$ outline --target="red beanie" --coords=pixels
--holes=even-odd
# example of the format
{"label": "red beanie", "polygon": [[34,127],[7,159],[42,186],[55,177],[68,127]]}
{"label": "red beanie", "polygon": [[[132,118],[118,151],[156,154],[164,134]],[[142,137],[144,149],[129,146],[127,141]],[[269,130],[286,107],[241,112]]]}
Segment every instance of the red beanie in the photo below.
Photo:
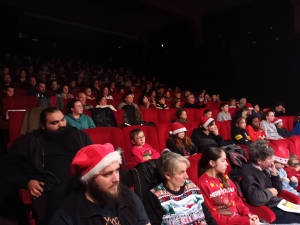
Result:
{"label": "red beanie", "polygon": [[213,120],[214,122],[214,119],[210,117],[201,117],[200,120],[200,126],[204,128],[206,128]]}
{"label": "red beanie", "polygon": [[245,105],[249,110],[253,110],[253,108],[251,104],[250,103],[246,103]]}
{"label": "red beanie", "polygon": [[185,132],[187,131],[185,127],[180,123],[176,122],[175,121],[172,125],[172,131],[168,132],[172,135],[174,135],[181,132]]}

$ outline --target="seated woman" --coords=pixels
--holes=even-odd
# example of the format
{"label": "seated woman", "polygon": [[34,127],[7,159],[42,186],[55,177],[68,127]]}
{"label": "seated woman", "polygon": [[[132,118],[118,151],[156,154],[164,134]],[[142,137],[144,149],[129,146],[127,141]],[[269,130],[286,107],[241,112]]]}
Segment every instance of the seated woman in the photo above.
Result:
{"label": "seated woman", "polygon": [[106,98],[107,99],[114,100],[112,96],[110,95],[109,94],[109,88],[108,87],[104,87],[102,91],[102,93]]}
{"label": "seated woman", "polygon": [[174,98],[174,99],[171,105],[171,108],[180,108],[181,102],[179,98]]}
{"label": "seated woman", "polygon": [[95,98],[96,97],[92,96],[92,93],[91,88],[87,87],[85,89],[86,99],[94,100]]}
{"label": "seated woman", "polygon": [[180,155],[175,153],[167,151],[163,153],[158,161],[157,168],[159,174],[164,181],[146,193],[143,204],[152,225],[171,224],[179,224],[186,225],[190,224],[207,225],[217,225],[216,221],[211,215],[205,204],[201,191],[192,181],[188,180],[187,169],[190,165],[190,163],[187,159]]}
{"label": "seated woman", "polygon": [[190,138],[186,136],[186,128],[181,124],[175,121],[172,125],[172,131],[170,131],[170,137],[167,141],[166,143],[167,147],[171,151],[179,154],[186,157],[187,158],[193,154],[197,154],[198,150],[198,149],[193,143]]}
{"label": "seated woman", "polygon": [[224,121],[231,120],[231,116],[229,112],[228,113],[229,107],[227,103],[222,103],[220,106],[220,111],[217,116],[217,121]]}
{"label": "seated woman", "polygon": [[164,97],[166,101],[171,101],[172,100],[170,96],[170,91],[166,90],[164,93]]}
{"label": "seated woman", "polygon": [[73,95],[69,93],[69,89],[68,85],[63,85],[62,88],[61,94],[58,94],[55,96],[60,97],[64,99],[74,98],[74,97]]}
{"label": "seated woman", "polygon": [[66,112],[67,110],[67,115],[65,115],[68,125],[75,127],[79,130],[81,130],[91,128],[95,128],[95,125],[92,119],[88,116],[84,114],[83,113],[83,107],[80,101],[74,99],[67,103]]}
{"label": "seated woman", "polygon": [[260,123],[260,125],[265,132],[266,134],[266,139],[271,140],[277,140],[282,139],[284,138],[280,136],[277,131],[276,126],[272,123],[275,117],[274,116],[274,112],[269,110],[263,112],[262,120]]}
{"label": "seated woman", "polygon": [[189,122],[187,119],[187,114],[184,108],[178,108],[176,112],[176,116],[177,118],[176,122],[183,123]]}
{"label": "seated woman", "polygon": [[96,107],[97,108],[107,108],[107,107],[113,110],[114,111],[118,111],[113,107],[115,106],[109,105],[107,104],[107,100],[105,96],[104,95],[100,95],[97,99],[98,106],[97,104]]}
{"label": "seated woman", "polygon": [[246,130],[245,131],[246,125],[246,120],[244,117],[240,117],[232,121],[231,137],[234,143],[236,144],[240,144],[248,146],[252,143],[251,139]]}
{"label": "seated woman", "polygon": [[265,140],[266,138],[266,134],[265,132],[260,125],[259,119],[253,116],[248,116],[247,119],[247,125],[245,130],[246,130],[252,141],[253,142],[255,142],[257,140]]}
{"label": "seated woman", "polygon": [[226,161],[226,156],[225,151],[219,148],[211,147],[206,149],[205,149],[199,162],[198,173],[200,176],[197,182],[197,185],[201,190],[204,197],[205,203],[214,218],[218,224],[243,225],[259,225],[259,220],[257,216],[252,214],[241,198],[238,196],[235,184],[230,180],[228,176],[224,174],[228,165]]}
{"label": "seated woman", "polygon": [[116,91],[115,82],[111,82],[109,88],[109,92],[112,93],[116,93]]}
{"label": "seated woman", "polygon": [[142,94],[142,96],[141,94],[138,100],[138,102],[140,110],[149,109],[157,109],[157,108],[156,104],[150,103],[150,102],[147,96]]}

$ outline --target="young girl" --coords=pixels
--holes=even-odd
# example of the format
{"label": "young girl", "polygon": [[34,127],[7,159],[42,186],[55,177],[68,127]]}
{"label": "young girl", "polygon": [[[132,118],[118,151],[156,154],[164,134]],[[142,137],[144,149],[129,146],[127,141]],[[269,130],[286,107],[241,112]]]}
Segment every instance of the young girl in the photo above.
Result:
{"label": "young girl", "polygon": [[191,139],[187,137],[185,132],[187,131],[185,127],[181,124],[177,122],[174,122],[172,125],[172,131],[170,131],[170,137],[167,141],[166,144],[168,149],[170,149],[170,151],[174,152],[186,157],[187,158],[192,155],[197,153],[198,152],[198,148],[192,143]]}
{"label": "young girl", "polygon": [[246,125],[246,121],[244,117],[240,117],[234,121],[232,121],[232,126],[231,135],[232,139],[235,144],[240,144],[248,146],[249,145],[252,143],[251,139],[246,130],[245,131]]}
{"label": "young girl", "polygon": [[189,122],[187,119],[187,114],[185,110],[186,109],[180,108],[178,108],[177,112],[176,110],[176,115],[177,119],[176,122],[183,123]]}
{"label": "young girl", "polygon": [[252,142],[255,142],[257,140],[265,140],[266,138],[266,134],[264,130],[260,127],[260,123],[258,118],[252,116],[248,116],[247,119],[247,125],[245,130],[246,130],[250,137]]}
{"label": "young girl", "polygon": [[202,191],[206,205],[214,218],[218,224],[243,225],[259,225],[259,220],[257,216],[252,214],[248,208],[244,204],[241,198],[238,197],[235,184],[230,180],[228,176],[224,174],[228,165],[226,161],[226,155],[223,149],[213,147],[205,149],[199,162],[198,173],[200,176],[196,184]]}

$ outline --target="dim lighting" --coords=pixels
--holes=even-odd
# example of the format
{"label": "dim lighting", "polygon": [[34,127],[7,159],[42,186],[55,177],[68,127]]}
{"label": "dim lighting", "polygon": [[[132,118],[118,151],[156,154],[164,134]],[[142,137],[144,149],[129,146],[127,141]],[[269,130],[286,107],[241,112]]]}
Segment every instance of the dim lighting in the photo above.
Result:
{"label": "dim lighting", "polygon": [[122,46],[118,46],[119,50],[121,47]]}

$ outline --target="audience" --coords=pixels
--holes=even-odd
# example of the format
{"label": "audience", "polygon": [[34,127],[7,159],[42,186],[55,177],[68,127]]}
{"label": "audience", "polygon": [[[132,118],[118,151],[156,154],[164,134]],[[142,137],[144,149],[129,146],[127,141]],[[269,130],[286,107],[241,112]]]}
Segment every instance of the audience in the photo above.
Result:
{"label": "audience", "polygon": [[263,113],[262,120],[260,124],[260,125],[262,128],[266,133],[266,139],[273,140],[283,139],[284,138],[280,136],[277,131],[276,126],[272,123],[274,119],[274,112],[270,111],[267,111]]}
{"label": "audience", "polygon": [[102,91],[102,94],[107,98],[105,99],[114,100],[112,96],[110,95],[109,94],[109,88],[108,87],[104,87]]}
{"label": "audience", "polygon": [[187,158],[192,155],[198,153],[198,149],[193,143],[190,138],[186,136],[186,129],[181,123],[175,122],[172,125],[172,130],[168,133],[170,133],[170,136],[166,143],[167,148],[171,151],[181,155]]}
{"label": "audience", "polygon": [[122,126],[139,125],[141,125],[143,120],[142,117],[139,107],[134,103],[133,102],[134,95],[131,93],[125,93],[123,98],[123,102],[118,106],[118,109],[123,109],[124,111],[123,119],[122,122]]}
{"label": "audience", "polygon": [[283,124],[282,119],[275,117],[273,121],[273,124],[276,126],[277,132],[280,136],[284,138],[288,138],[292,136],[291,135],[284,127],[283,129]]}
{"label": "audience", "polygon": [[244,224],[259,225],[259,218],[255,215],[253,215],[243,201],[238,195],[237,189],[235,184],[229,179],[228,175],[224,175],[228,164],[226,160],[226,155],[225,151],[219,148],[211,147],[205,149],[200,159],[198,168],[200,177],[197,182],[197,186],[201,189],[204,199],[206,205],[214,218],[218,224],[240,225]]}
{"label": "audience", "polygon": [[247,122],[246,131],[250,137],[253,143],[254,142],[258,140],[265,140],[266,138],[266,134],[265,132],[260,125],[259,119],[255,117],[251,116],[248,116],[247,118]]}
{"label": "audience", "polygon": [[91,88],[87,87],[86,86],[85,91],[86,99],[92,100],[96,99],[95,98],[92,94]]}
{"label": "audience", "polygon": [[12,86],[5,86],[4,91],[4,97],[7,96],[8,97],[12,97],[14,94],[14,87]]}
{"label": "audience", "polygon": [[60,86],[57,81],[58,80],[52,80],[51,83],[50,87],[52,91],[58,91],[60,87]]}
{"label": "audience", "polygon": [[174,99],[171,105],[171,108],[180,108],[181,106],[181,102],[179,98],[174,98]]}
{"label": "audience", "polygon": [[212,217],[204,201],[201,191],[192,181],[188,180],[187,169],[190,165],[190,163],[187,159],[180,155],[172,152],[164,152],[158,161],[157,168],[158,172],[162,178],[163,182],[152,189],[147,193],[144,202],[145,209],[152,225],[165,224],[196,224],[203,225],[207,224],[212,225],[217,225],[217,222]]}
{"label": "audience", "polygon": [[231,116],[229,112],[228,113],[229,107],[227,103],[222,103],[220,106],[220,111],[217,116],[217,121],[224,121],[231,120]]}
{"label": "audience", "polygon": [[165,91],[163,97],[164,95],[165,100],[169,102],[173,100],[171,99],[170,95],[170,91],[167,90]]}
{"label": "audience", "polygon": [[239,108],[240,108],[244,107],[247,103],[247,99],[245,98],[241,98],[239,102]]}
{"label": "audience", "polygon": [[133,145],[131,153],[131,161],[134,162],[138,163],[141,162],[145,162],[151,159],[157,159],[160,157],[160,153],[156,150],[152,148],[149,144],[145,142],[146,137],[145,136],[143,131],[139,129],[133,129],[130,133],[130,138]]}
{"label": "audience", "polygon": [[187,102],[184,104],[184,108],[202,108],[205,106],[203,105],[199,105],[199,103],[195,102],[195,99],[193,94],[189,94],[187,98]]}
{"label": "audience", "polygon": [[44,82],[40,81],[37,86],[36,89],[32,89],[31,91],[33,92],[27,94],[30,96],[35,96],[36,98],[43,97],[50,98],[50,94],[47,92],[46,91],[46,84]]}
{"label": "audience", "polygon": [[238,110],[235,116],[237,118],[242,117],[246,118],[250,115],[251,115],[253,108],[251,104],[250,103],[246,103],[245,107],[244,105],[239,111]]}
{"label": "audience", "polygon": [[246,125],[246,121],[244,117],[241,117],[234,120],[232,122],[231,137],[234,143],[236,144],[240,144],[248,146],[252,143],[251,139],[246,130],[245,131]]}
{"label": "audience", "polygon": [[189,122],[189,120],[187,118],[187,114],[185,110],[185,109],[182,108],[178,108],[176,112],[176,114],[177,120],[174,122],[178,122],[183,124],[184,123]]}
{"label": "audience", "polygon": [[93,107],[92,105],[88,105],[86,102],[86,95],[82,92],[78,93],[78,94],[76,99],[80,101],[85,111],[86,110],[93,108]]}
{"label": "audience", "polygon": [[286,111],[285,113],[285,111],[284,104],[282,103],[277,103],[274,110],[275,117],[285,116]]}
{"label": "audience", "polygon": [[107,100],[105,96],[104,95],[100,95],[97,99],[97,100],[98,105],[96,105],[96,108],[109,108],[114,111],[118,111],[114,108],[115,107],[109,104],[107,104]]}
{"label": "audience", "polygon": [[156,104],[157,108],[158,109],[162,110],[167,109],[169,109],[167,105],[165,103],[165,98],[162,96],[158,96],[157,99],[158,103]]}
{"label": "audience", "polygon": [[67,115],[66,113],[65,117],[67,121],[67,124],[78,129],[78,130],[82,130],[95,127],[95,125],[92,119],[88,116],[84,114],[83,113],[83,108],[82,103],[78,100],[72,100],[67,103],[66,109]]}
{"label": "audience", "polygon": [[150,102],[147,96],[142,94],[142,96],[141,94],[138,101],[140,110],[149,109],[157,109],[157,106],[155,104],[151,103]]}
{"label": "audience", "polygon": [[300,178],[300,174],[299,172],[300,170],[299,157],[292,153],[289,154],[289,159],[286,165],[285,170],[287,172],[287,176],[290,180],[293,176],[298,177],[299,180]]}
{"label": "audience", "polygon": [[204,112],[203,116],[206,117],[207,117],[211,118],[212,116],[212,111],[210,109],[206,109]]}
{"label": "audience", "polygon": [[62,90],[61,94],[58,94],[55,96],[63,98],[64,99],[74,98],[74,97],[70,92],[69,94],[69,89],[68,85],[64,85],[62,86]]}
{"label": "audience", "polygon": [[229,103],[229,108],[237,108],[236,103],[236,99],[234,98],[230,98]]}

